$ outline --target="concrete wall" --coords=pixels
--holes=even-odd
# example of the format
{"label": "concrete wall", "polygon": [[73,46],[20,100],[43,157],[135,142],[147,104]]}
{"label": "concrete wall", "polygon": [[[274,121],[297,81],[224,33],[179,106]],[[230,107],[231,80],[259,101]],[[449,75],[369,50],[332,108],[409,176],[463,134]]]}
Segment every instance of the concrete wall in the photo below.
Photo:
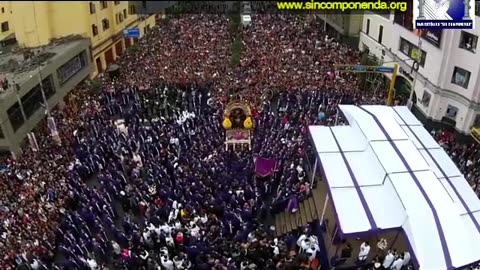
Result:
{"label": "concrete wall", "polygon": [[[78,84],[92,73],[94,68],[91,59],[89,47],[91,42],[87,39],[73,42],[76,44],[67,47],[64,52],[55,56],[48,65],[44,66],[41,70],[42,78],[46,78],[51,75],[54,87],[56,91],[54,95],[49,98],[48,102],[48,106],[50,110],[63,101],[63,98]],[[16,154],[20,153],[20,145],[27,135],[40,121],[46,117],[45,110],[42,106],[31,116],[27,120],[19,129],[14,132],[13,128],[7,114],[7,110],[17,101],[17,96],[12,91],[8,96],[4,96],[0,105],[0,122],[5,138],[0,140],[0,149],[8,149]],[[83,51],[85,52],[86,65],[66,82],[61,85],[57,76],[57,69],[74,57]],[[20,88],[19,93],[20,98],[29,92],[33,88],[39,84],[38,72],[33,76],[19,83]]]}

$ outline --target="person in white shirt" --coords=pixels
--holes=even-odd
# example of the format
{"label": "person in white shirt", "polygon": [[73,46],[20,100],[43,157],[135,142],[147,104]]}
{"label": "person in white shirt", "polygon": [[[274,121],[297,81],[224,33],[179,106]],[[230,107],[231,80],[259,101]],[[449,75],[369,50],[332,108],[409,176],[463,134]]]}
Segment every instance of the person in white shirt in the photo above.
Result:
{"label": "person in white shirt", "polygon": [[409,252],[407,251],[403,253],[403,266],[406,268],[410,262],[411,258],[411,256]]}
{"label": "person in white shirt", "polygon": [[37,259],[33,259],[33,261],[30,266],[32,266],[30,267],[34,270],[38,270],[40,268],[40,264]]}
{"label": "person in white shirt", "polygon": [[175,256],[173,259],[173,261],[177,270],[181,270],[185,269],[183,265],[183,261],[184,262],[182,258],[178,256]]}
{"label": "person in white shirt", "polygon": [[97,270],[98,266],[95,260],[91,259],[87,259],[87,263],[90,269],[91,270]]}
{"label": "person in white shirt", "polygon": [[280,253],[280,251],[278,245],[278,238],[275,238],[273,242],[274,243],[269,246],[273,249],[273,254],[275,255],[279,255]]}
{"label": "person in white shirt", "polygon": [[162,256],[161,259],[161,263],[164,268],[168,270],[173,270],[175,269],[175,265],[174,265],[173,261],[164,256]]}
{"label": "person in white shirt", "polygon": [[200,229],[195,223],[191,229],[190,228],[190,233],[192,237],[197,238],[200,236]]}
{"label": "person in white shirt", "polygon": [[309,248],[309,240],[307,236],[308,235],[302,234],[297,240],[297,246],[301,247],[300,248],[300,253],[301,253],[307,249]]}
{"label": "person in white shirt", "polygon": [[396,270],[401,270],[403,266],[403,260],[402,256],[398,256],[396,260],[394,261],[393,266],[389,269]]}
{"label": "person in white shirt", "polygon": [[171,234],[165,234],[165,240],[167,245],[171,247],[174,247],[175,245],[174,240]]}
{"label": "person in white shirt", "polygon": [[111,242],[113,251],[115,255],[120,256],[121,252],[121,249],[118,243],[112,240]]}
{"label": "person in white shirt", "polygon": [[366,261],[368,257],[370,250],[370,246],[368,241],[361,243],[359,254],[358,257],[358,261],[362,263]]}
{"label": "person in white shirt", "polygon": [[145,230],[145,232],[143,232],[143,239],[146,244],[150,246],[153,246],[153,241],[151,237],[151,231],[149,230]]}
{"label": "person in white shirt", "polygon": [[389,269],[392,266],[395,259],[395,257],[392,252],[391,250],[388,250],[384,260],[383,262],[383,266],[385,269]]}
{"label": "person in white shirt", "polygon": [[314,260],[317,254],[320,250],[319,245],[315,243],[313,240],[310,246],[305,252],[308,257],[310,262]]}
{"label": "person in white shirt", "polygon": [[171,232],[171,227],[166,223],[164,223],[160,228],[163,233],[166,234],[170,234]]}

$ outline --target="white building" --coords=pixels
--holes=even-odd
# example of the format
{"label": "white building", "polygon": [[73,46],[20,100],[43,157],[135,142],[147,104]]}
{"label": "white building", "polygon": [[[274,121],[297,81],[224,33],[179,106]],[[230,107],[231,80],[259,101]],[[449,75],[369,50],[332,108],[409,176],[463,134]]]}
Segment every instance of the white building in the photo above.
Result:
{"label": "white building", "polygon": [[[420,58],[417,78],[415,83],[414,108],[429,120],[454,125],[457,131],[468,134],[473,126],[480,126],[480,54],[478,44],[480,29],[468,30],[446,30],[424,31],[420,36],[413,31],[411,14],[405,13],[378,14],[370,12],[364,13],[359,45],[360,49],[368,49],[370,53],[383,60],[384,65],[390,66],[397,62],[400,66],[399,79],[404,79],[412,85],[416,74],[412,70],[413,60]],[[477,5],[475,20],[476,26],[480,25],[479,8]],[[422,52],[419,54],[419,46]]]}

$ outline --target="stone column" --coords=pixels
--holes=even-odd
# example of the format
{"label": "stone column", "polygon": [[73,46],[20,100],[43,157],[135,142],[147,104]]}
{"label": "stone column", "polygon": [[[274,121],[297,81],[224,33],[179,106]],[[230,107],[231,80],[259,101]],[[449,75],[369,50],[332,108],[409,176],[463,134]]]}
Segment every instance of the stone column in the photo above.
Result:
{"label": "stone column", "polygon": [[471,1],[467,0],[462,1],[464,2],[465,9],[464,14],[465,12],[463,19],[464,20],[471,20],[471,18],[469,14],[470,6],[470,2]]}
{"label": "stone column", "polygon": [[419,0],[418,3],[419,3],[418,6],[419,13],[417,19],[425,19],[424,12],[424,0]]}

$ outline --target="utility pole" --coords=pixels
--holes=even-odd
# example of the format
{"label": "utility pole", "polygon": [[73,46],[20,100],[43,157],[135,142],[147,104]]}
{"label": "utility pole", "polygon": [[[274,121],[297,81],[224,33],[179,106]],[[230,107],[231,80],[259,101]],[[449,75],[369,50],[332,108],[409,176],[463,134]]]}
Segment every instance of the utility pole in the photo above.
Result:
{"label": "utility pole", "polygon": [[[43,102],[45,107],[47,118],[48,127],[49,127],[51,134],[53,138],[57,143],[60,146],[61,142],[59,135],[57,131],[55,122],[54,118],[50,115],[50,110],[47,97],[46,97],[43,86],[43,79],[41,73],[42,68],[42,64],[41,63],[38,67],[38,77],[40,89],[42,96]],[[36,2],[32,1],[33,3],[34,18],[35,24],[36,34],[37,32],[38,45],[40,45],[40,38],[38,28],[35,3]]]}
{"label": "utility pole", "polygon": [[41,66],[39,66],[38,71],[38,77],[40,89],[42,96],[43,101],[46,112],[47,118],[47,124],[49,129],[51,133],[52,138],[60,145],[61,143],[61,139],[60,139],[58,131],[57,131],[55,119],[51,116],[47,97],[46,96],[43,85],[43,78],[41,72]]}
{"label": "utility pole", "polygon": [[[412,71],[415,72],[413,81],[412,85],[412,89],[411,89],[408,101],[408,104],[407,104],[410,110],[412,109],[413,105],[413,97],[415,92],[415,88],[418,74],[418,70],[415,70],[415,66],[414,68],[413,66]],[[417,43],[418,52],[416,56],[417,66],[421,61],[422,55],[421,44],[422,46],[421,35],[421,31],[418,35],[418,45]]]}

